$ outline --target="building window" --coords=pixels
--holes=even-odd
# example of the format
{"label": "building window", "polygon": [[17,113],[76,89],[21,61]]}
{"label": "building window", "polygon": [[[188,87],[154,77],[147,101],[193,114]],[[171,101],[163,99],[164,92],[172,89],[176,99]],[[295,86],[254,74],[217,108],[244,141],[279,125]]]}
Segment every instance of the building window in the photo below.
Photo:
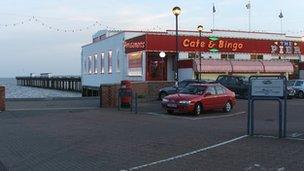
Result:
{"label": "building window", "polygon": [[235,54],[221,54],[221,59],[235,59]]}
{"label": "building window", "polygon": [[109,51],[108,54],[108,73],[112,73],[112,51]]}
{"label": "building window", "polygon": [[86,74],[87,72],[87,57],[83,57],[82,65],[83,69],[82,67],[82,73]]}
{"label": "building window", "polygon": [[88,63],[88,73],[91,74],[93,73],[93,63],[92,56],[89,56]]}
{"label": "building window", "polygon": [[116,60],[117,64],[116,62],[116,68],[117,72],[120,72],[120,61],[119,50],[117,50],[116,53]]}
{"label": "building window", "polygon": [[96,53],[94,56],[94,74],[97,74],[98,72],[98,56]]}
{"label": "building window", "polygon": [[129,53],[127,54],[128,64],[128,76],[142,76],[143,74],[143,63],[142,65],[143,58],[143,53],[141,52],[132,52],[134,53]]}
{"label": "building window", "polygon": [[251,60],[263,60],[263,55],[250,55]]}
{"label": "building window", "polygon": [[105,70],[105,58],[104,53],[101,53],[101,62],[100,60],[101,64],[100,67],[101,65],[101,74],[104,74]]}

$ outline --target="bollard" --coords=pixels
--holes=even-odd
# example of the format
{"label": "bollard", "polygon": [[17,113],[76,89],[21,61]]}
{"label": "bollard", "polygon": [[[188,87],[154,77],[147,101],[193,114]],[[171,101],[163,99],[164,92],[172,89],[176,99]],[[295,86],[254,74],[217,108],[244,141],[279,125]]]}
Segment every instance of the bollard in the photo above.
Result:
{"label": "bollard", "polygon": [[0,111],[5,111],[5,87],[1,86],[0,87]]}

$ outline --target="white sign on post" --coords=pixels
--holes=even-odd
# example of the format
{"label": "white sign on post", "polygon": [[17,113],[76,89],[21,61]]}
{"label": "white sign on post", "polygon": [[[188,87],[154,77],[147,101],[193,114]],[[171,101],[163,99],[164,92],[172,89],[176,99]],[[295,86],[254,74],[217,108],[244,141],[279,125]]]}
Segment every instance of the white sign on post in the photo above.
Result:
{"label": "white sign on post", "polygon": [[282,79],[269,78],[265,77],[259,77],[261,78],[253,79],[251,81],[251,96],[271,97],[283,97],[284,95],[284,80]]}

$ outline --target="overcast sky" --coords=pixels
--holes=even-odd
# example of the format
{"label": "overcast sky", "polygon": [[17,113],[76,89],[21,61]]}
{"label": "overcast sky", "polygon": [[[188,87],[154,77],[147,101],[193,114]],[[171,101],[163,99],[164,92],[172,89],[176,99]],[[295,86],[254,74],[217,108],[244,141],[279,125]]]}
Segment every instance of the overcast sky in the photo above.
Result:
{"label": "overcast sky", "polygon": [[[221,29],[244,30],[248,30],[248,15],[246,7],[247,0],[148,0],[144,1],[140,0],[35,0],[0,0],[0,77],[13,77],[17,75],[27,75],[30,73],[50,72],[57,75],[76,75],[80,74],[80,58],[81,46],[91,41],[91,35],[100,29],[106,28],[143,30],[155,28],[159,30],[174,29],[174,18],[171,12],[172,7],[179,6],[183,9],[180,18],[180,29],[194,30],[200,23],[204,26],[206,30],[210,30],[212,26],[212,4],[214,3],[216,8],[215,23],[215,28]],[[280,21],[278,17],[281,9],[283,10],[284,20],[284,30],[290,35],[304,35],[304,14],[303,10],[304,6],[304,1],[294,0],[251,0],[252,12],[252,30],[262,30],[276,32],[280,32]],[[71,30],[85,28],[90,25],[90,29],[84,31],[71,33],[59,32],[44,26],[40,23],[34,20],[28,21],[31,16],[35,16],[39,20],[49,25],[63,30],[67,29]],[[94,22],[99,21],[102,25],[93,27]],[[15,26],[9,25],[23,21],[25,23]]]}

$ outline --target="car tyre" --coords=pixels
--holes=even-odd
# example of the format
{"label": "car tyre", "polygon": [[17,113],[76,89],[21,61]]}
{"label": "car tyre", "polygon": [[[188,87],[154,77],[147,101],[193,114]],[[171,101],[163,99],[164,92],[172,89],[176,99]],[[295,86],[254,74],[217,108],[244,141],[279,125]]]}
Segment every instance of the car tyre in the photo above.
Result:
{"label": "car tyre", "polygon": [[229,113],[227,112],[231,112],[232,108],[231,102],[227,102],[224,107],[224,109],[223,107],[224,112]]}
{"label": "car tyre", "polygon": [[198,116],[202,113],[203,109],[202,105],[199,103],[197,103],[194,108],[194,110],[193,114],[196,116]]}
{"label": "car tyre", "polygon": [[164,97],[168,95],[166,92],[160,92],[159,95],[159,99],[162,100],[163,100]]}
{"label": "car tyre", "polygon": [[300,99],[301,98],[304,98],[304,94],[303,91],[299,91],[298,95]]}
{"label": "car tyre", "polygon": [[168,115],[169,114],[173,114],[174,112],[174,110],[167,110]]}

